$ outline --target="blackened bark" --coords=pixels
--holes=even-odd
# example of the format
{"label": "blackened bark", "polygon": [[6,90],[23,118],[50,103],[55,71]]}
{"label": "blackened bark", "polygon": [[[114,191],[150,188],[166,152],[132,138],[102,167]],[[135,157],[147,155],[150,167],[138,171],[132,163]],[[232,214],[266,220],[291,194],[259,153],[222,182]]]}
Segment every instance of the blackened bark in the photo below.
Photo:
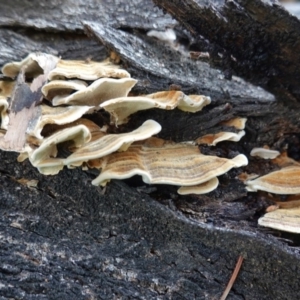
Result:
{"label": "blackened bark", "polygon": [[[91,187],[91,176],[79,170],[65,170],[58,175],[46,177],[41,175],[27,163],[15,164],[16,154],[1,152],[0,229],[1,227],[0,260],[0,294],[3,298],[38,299],[91,299],[95,298],[108,299],[116,298],[129,299],[218,299],[226,286],[239,254],[245,257],[241,272],[228,299],[296,299],[300,297],[299,276],[299,255],[270,235],[236,229],[221,228],[189,219],[178,211],[170,198],[168,207],[154,200],[142,190],[138,191],[129,187],[125,183],[116,181],[109,185],[104,194],[100,188]],[[39,180],[38,188],[29,188],[17,182],[16,178],[22,178]]]}
{"label": "blackened bark", "polygon": [[210,53],[212,62],[228,72],[235,74],[254,83],[262,86],[286,102],[300,100],[299,80],[300,76],[299,66],[300,60],[300,20],[290,15],[284,8],[279,5],[278,1],[270,0],[261,1],[257,0],[217,1],[213,4],[209,1],[203,0],[196,1],[190,0],[185,1],[177,0],[152,0],[159,6],[172,15],[196,37],[200,35],[211,43]]}

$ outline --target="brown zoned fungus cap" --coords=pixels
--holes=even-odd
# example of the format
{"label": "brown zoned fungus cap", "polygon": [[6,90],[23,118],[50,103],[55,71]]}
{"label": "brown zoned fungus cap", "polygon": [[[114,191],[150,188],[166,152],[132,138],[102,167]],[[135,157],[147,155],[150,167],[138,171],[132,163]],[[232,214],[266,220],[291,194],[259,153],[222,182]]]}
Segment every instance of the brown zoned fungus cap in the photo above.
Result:
{"label": "brown zoned fungus cap", "polygon": [[82,105],[97,106],[107,100],[120,97],[126,97],[131,89],[136,84],[137,80],[130,78],[115,79],[111,78],[102,78],[95,81],[89,86],[74,93],[69,95],[60,95],[53,97],[52,102],[53,106],[64,105]]}
{"label": "brown zoned fungus cap", "polygon": [[214,190],[218,187],[219,182],[217,177],[215,177],[205,182],[198,185],[192,186],[184,186],[179,188],[177,192],[181,195],[196,194],[205,194],[210,192]]}
{"label": "brown zoned fungus cap", "polygon": [[258,225],[279,230],[295,233],[299,234],[300,232],[300,207],[296,207],[298,208],[284,209],[278,209],[271,212],[267,213],[262,217],[258,220]]}
{"label": "brown zoned fungus cap", "polygon": [[102,78],[106,77],[121,78],[130,77],[130,74],[126,71],[122,69],[117,65],[113,64],[108,60],[101,62],[88,61],[70,60],[60,60],[54,70],[50,72],[48,79],[51,80],[69,78],[76,78],[84,80],[93,81]]}
{"label": "brown zoned fungus cap", "polygon": [[246,183],[248,191],[253,192],[259,190],[277,194],[296,194],[300,193],[300,166],[289,166],[280,170],[272,172],[264,176],[258,178],[254,180],[247,181]]}
{"label": "brown zoned fungus cap", "polygon": [[151,138],[143,142],[138,142],[131,145],[127,151],[123,152],[112,153],[101,160],[101,172],[99,176],[93,180],[92,184],[97,185],[104,185],[111,179],[123,179],[131,177],[135,175],[141,175],[145,183],[152,184],[167,184],[183,186],[193,186],[207,181],[217,176],[225,173],[232,168],[247,165],[248,161],[246,157],[241,154],[230,160],[230,159],[204,155],[200,153],[198,147],[188,144],[164,142],[163,140],[155,138]]}
{"label": "brown zoned fungus cap", "polygon": [[64,164],[70,166],[80,166],[84,162],[95,159],[103,157],[113,152],[118,151],[126,151],[133,142],[146,139],[160,132],[162,127],[156,122],[152,120],[148,120],[142,124],[139,128],[133,131],[128,133],[118,134],[109,134],[102,137],[86,144],[64,160]]}
{"label": "brown zoned fungus cap", "polygon": [[128,120],[128,116],[138,111],[143,110],[154,108],[158,108],[162,109],[169,110],[173,109],[177,107],[181,110],[188,112],[196,112],[202,110],[203,107],[211,103],[211,101],[209,97],[199,95],[195,95],[187,96],[183,92],[179,91],[165,91],[143,96],[131,97],[123,97],[109,100],[100,105],[103,108],[111,114],[112,122],[118,125],[126,123]]}
{"label": "brown zoned fungus cap", "polygon": [[232,141],[237,142],[245,135],[245,131],[243,130],[237,133],[229,132],[221,132],[214,134],[208,134],[197,139],[195,142],[200,145],[201,144],[206,144],[211,146],[215,146],[218,143],[224,141]]}

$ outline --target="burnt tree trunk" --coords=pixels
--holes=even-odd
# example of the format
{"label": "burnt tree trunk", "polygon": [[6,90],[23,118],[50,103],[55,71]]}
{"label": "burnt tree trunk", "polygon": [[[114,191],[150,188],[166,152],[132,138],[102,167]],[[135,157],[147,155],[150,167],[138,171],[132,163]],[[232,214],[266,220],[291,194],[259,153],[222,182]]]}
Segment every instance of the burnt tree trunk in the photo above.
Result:
{"label": "burnt tree trunk", "polygon": [[[236,176],[240,171],[234,170],[220,178],[221,185],[216,191],[200,196],[179,196],[173,186],[146,186],[137,179],[112,182],[105,190],[90,185],[95,173],[78,170],[64,170],[56,176],[43,176],[27,162],[16,163],[16,153],[0,152],[0,229],[0,299],[218,299],[225,288],[239,256],[246,258],[228,299],[298,299],[300,295],[298,276],[300,272],[300,260],[297,236],[262,229],[257,226],[257,220],[269,203],[255,193],[249,195]],[[194,139],[204,134],[219,132],[222,128],[220,122],[239,116],[248,118],[245,137],[238,143],[225,142],[216,147],[201,150],[220,155],[243,153],[249,158],[249,165],[242,170],[262,174],[277,167],[251,158],[249,155],[251,148],[266,145],[279,150],[287,147],[291,158],[299,158],[299,133],[300,21],[281,8],[276,1],[243,0],[229,1],[152,1],[171,15],[165,15],[148,0],[124,1],[81,1],[69,0],[58,6],[55,1],[0,1],[0,66],[9,61],[21,59],[32,51],[42,51],[61,56],[66,59],[105,59],[111,50],[119,55],[123,66],[139,81],[134,90],[137,94],[166,90],[175,85],[188,94],[197,93],[212,97],[212,104],[197,114],[187,114],[177,110],[171,111],[151,110],[135,114],[126,127],[119,127],[120,131],[135,128],[148,118],[156,119],[162,126],[160,137],[180,142]],[[174,27],[178,37],[178,47],[146,36],[147,30]],[[187,55],[190,50],[210,53],[209,61],[193,60]],[[38,180],[38,187],[28,187],[27,180]]]}

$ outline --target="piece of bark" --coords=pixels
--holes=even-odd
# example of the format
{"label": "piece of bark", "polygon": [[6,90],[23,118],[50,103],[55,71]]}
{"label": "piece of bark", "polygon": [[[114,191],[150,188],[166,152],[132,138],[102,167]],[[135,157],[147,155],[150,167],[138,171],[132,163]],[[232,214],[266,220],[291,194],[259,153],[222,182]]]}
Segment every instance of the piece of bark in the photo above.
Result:
{"label": "piece of bark", "polygon": [[[144,87],[143,92],[148,93],[156,89],[155,82],[148,82],[149,89],[146,89],[145,79],[145,73],[156,77],[165,85],[161,88],[168,89],[171,84],[179,85],[185,92],[204,94],[209,91],[213,102],[224,103],[229,98],[231,102],[244,100],[253,101],[264,103],[274,100],[273,96],[262,89],[254,86],[238,78],[231,80],[226,80],[220,71],[212,68],[206,63],[199,61],[194,61],[189,58],[185,57],[179,52],[172,48],[164,42],[143,35],[133,34],[126,32],[98,22],[83,22],[87,32],[89,34],[97,39],[107,47],[119,54],[126,66],[135,78],[140,79]],[[165,77],[165,83],[161,80]]]}
{"label": "piece of bark", "polygon": [[159,9],[155,7],[151,1],[145,0],[126,1],[108,0],[101,1],[93,0],[84,1],[72,0],[67,0],[62,3],[58,4],[52,1],[40,1],[36,0],[30,1],[23,1],[17,0],[12,3],[4,0],[0,0],[0,5],[1,9],[0,14],[0,26],[11,27],[34,28],[40,30],[70,32],[82,32],[82,26],[81,22],[84,20],[93,21],[100,21],[103,23],[108,23],[115,27],[138,28],[146,30],[155,29],[163,29],[174,26],[177,22],[169,16],[165,16]]}
{"label": "piece of bark", "polygon": [[299,80],[300,72],[298,67],[300,63],[300,20],[290,15],[277,1],[269,0],[262,1],[258,0],[219,1],[211,3],[210,1],[153,0],[156,5],[162,8],[173,16],[195,36],[201,35],[211,43],[211,62],[229,73],[235,74],[253,83],[261,86],[280,97],[284,102],[300,100]]}

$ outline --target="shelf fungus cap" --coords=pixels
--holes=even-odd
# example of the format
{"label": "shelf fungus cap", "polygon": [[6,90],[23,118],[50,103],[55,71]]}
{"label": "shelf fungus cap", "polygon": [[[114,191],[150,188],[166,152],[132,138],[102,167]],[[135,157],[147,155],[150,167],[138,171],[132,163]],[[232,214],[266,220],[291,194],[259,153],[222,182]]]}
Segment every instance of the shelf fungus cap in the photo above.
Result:
{"label": "shelf fungus cap", "polygon": [[15,82],[13,81],[0,81],[0,105],[1,125],[0,129],[6,129],[7,131],[8,127],[9,120],[8,109],[9,104],[8,102],[8,98],[11,97],[15,84]]}
{"label": "shelf fungus cap", "polygon": [[106,101],[99,106],[101,107],[110,113],[113,122],[117,125],[123,124],[127,122],[130,115],[138,111],[154,108],[158,108],[162,109],[169,110],[173,109],[177,107],[183,111],[194,112],[200,111],[204,106],[210,103],[210,98],[208,97],[197,95],[193,95],[190,97],[186,95],[180,91],[165,91],[143,96],[131,97],[122,97]]}
{"label": "shelf fungus cap", "polygon": [[89,61],[67,60],[60,60],[58,63],[56,68],[49,73],[48,79],[51,80],[66,78],[76,78],[84,80],[93,81],[102,78],[106,77],[121,78],[130,77],[130,74],[126,71],[122,69],[117,65],[113,64],[107,60],[100,62]]}
{"label": "shelf fungus cap", "polygon": [[144,142],[132,144],[126,152],[116,152],[104,157],[99,164],[101,171],[100,175],[91,183],[95,185],[104,185],[111,179],[123,179],[131,177],[135,175],[140,175],[145,183],[152,184],[166,184],[184,186],[193,186],[205,182],[234,168],[246,165],[248,162],[246,157],[241,154],[232,159],[220,158],[221,157],[203,155],[199,151],[198,147],[188,144],[163,142],[163,140],[154,138],[150,138]]}
{"label": "shelf fungus cap", "polygon": [[0,106],[1,124],[1,129],[6,129],[8,128],[9,120],[9,116],[7,111],[9,104],[8,106],[8,102],[6,98],[0,96]]}
{"label": "shelf fungus cap", "polygon": [[130,78],[115,79],[111,78],[102,78],[95,81],[89,86],[74,93],[69,95],[58,95],[53,98],[52,103],[55,106],[67,104],[68,105],[84,105],[97,106],[105,101],[110,99],[122,97],[126,97],[134,85],[136,84],[137,80]]}
{"label": "shelf fungus cap", "polygon": [[126,151],[131,144],[136,141],[144,140],[160,132],[161,128],[160,124],[152,120],[147,120],[149,121],[144,122],[140,127],[133,131],[128,133],[118,134],[109,134],[102,137],[86,144],[64,160],[64,164],[69,166],[76,166],[80,165],[84,162],[91,160],[100,158],[105,156],[113,152],[118,151]]}
{"label": "shelf fungus cap", "polygon": [[63,129],[44,139],[39,147],[28,154],[29,159],[32,165],[38,168],[41,173],[47,175],[54,175],[58,173],[64,166],[62,158],[56,158],[57,152],[57,144],[62,143],[68,141],[72,141],[76,147],[79,147],[91,140],[91,134],[89,130],[86,126],[82,125],[78,125],[73,127]]}
{"label": "shelf fungus cap", "polygon": [[[177,104],[178,109],[179,109],[186,112],[190,112],[194,113],[202,110],[203,108],[211,103],[211,98],[207,96],[201,95],[188,95],[188,96],[183,94],[183,96],[179,101],[178,106]],[[180,93],[182,92],[178,92],[176,93]]]}
{"label": "shelf fungus cap", "polygon": [[81,80],[54,80],[49,82],[42,87],[42,92],[45,98],[49,100],[52,100],[54,96],[63,95],[65,96],[70,94],[74,91],[78,91],[83,90],[89,85],[87,83]]}
{"label": "shelf fungus cap", "polygon": [[26,131],[27,134],[34,136],[40,139],[44,138],[41,135],[43,128],[46,124],[54,124],[61,125],[65,124],[70,123],[78,119],[84,114],[89,111],[91,107],[87,106],[78,106],[56,107],[52,107],[45,105],[41,105],[36,107],[35,114],[31,120]]}
{"label": "shelf fungus cap", "polygon": [[6,98],[11,97],[12,93],[16,83],[15,81],[0,81],[0,97],[2,98]]}
{"label": "shelf fungus cap", "polygon": [[266,213],[265,215],[258,220],[258,224],[261,226],[275,229],[299,234],[300,232],[300,207],[295,207],[297,208],[283,209],[277,209],[271,212]]}
{"label": "shelf fungus cap", "polygon": [[246,189],[251,192],[255,192],[258,190],[264,191],[276,194],[296,194],[300,193],[300,166],[288,166],[290,167],[283,168],[277,171],[272,172],[268,174],[246,182]]}
{"label": "shelf fungus cap", "polygon": [[250,153],[251,156],[259,157],[265,159],[274,159],[280,155],[280,152],[276,150],[272,150],[264,148],[253,148]]}
{"label": "shelf fungus cap", "polygon": [[246,125],[247,118],[236,117],[236,118],[231,119],[220,123],[223,125],[233,127],[239,130],[241,130],[245,129],[245,125]]}
{"label": "shelf fungus cap", "polygon": [[198,144],[206,144],[212,146],[218,145],[216,144],[223,141],[232,141],[237,142],[245,135],[245,131],[243,130],[242,130],[237,133],[229,132],[220,132],[216,134],[208,134],[204,136],[197,139],[196,142]]}
{"label": "shelf fungus cap", "polygon": [[192,186],[184,186],[179,188],[177,192],[181,195],[196,194],[205,194],[210,192],[214,190],[218,187],[219,182],[217,177],[213,177],[213,178],[205,182],[198,185]]}
{"label": "shelf fungus cap", "polygon": [[44,66],[43,63],[43,59],[39,59],[42,57],[49,56],[58,60],[58,58],[52,55],[47,54],[38,52],[34,53],[30,53],[26,58],[19,62],[13,62],[5,64],[2,69],[2,73],[6,76],[9,77],[14,78],[18,75],[22,68],[24,68],[26,76],[31,77],[33,77],[32,78],[44,73],[43,70]]}

